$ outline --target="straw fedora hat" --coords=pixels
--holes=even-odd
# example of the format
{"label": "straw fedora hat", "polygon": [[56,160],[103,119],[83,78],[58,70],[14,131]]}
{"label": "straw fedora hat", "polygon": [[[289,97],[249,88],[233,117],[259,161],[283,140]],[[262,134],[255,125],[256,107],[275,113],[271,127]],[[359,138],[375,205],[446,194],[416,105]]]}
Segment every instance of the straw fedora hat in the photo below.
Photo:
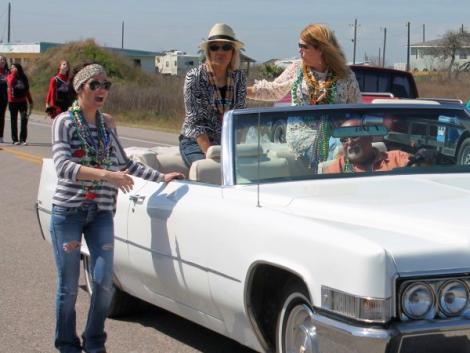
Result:
{"label": "straw fedora hat", "polygon": [[237,39],[233,30],[229,25],[222,23],[216,23],[211,29],[208,36],[208,39],[200,44],[200,47],[205,49],[210,42],[229,42],[233,44],[236,49],[240,49],[244,47],[244,43]]}

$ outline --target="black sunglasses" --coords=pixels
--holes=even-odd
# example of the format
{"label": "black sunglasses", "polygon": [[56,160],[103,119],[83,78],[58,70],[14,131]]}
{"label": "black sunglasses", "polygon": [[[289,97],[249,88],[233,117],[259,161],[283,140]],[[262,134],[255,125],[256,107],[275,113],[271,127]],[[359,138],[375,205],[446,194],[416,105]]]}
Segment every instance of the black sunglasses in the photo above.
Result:
{"label": "black sunglasses", "polygon": [[215,44],[211,44],[210,46],[209,44],[209,50],[212,51],[219,51],[220,49],[224,51],[229,51],[233,49],[233,46],[230,44],[219,45]]}
{"label": "black sunglasses", "polygon": [[101,82],[97,80],[93,80],[89,82],[88,85],[91,91],[94,91],[98,89],[98,88],[102,88],[106,90],[110,90],[112,83],[109,81],[105,81]]}

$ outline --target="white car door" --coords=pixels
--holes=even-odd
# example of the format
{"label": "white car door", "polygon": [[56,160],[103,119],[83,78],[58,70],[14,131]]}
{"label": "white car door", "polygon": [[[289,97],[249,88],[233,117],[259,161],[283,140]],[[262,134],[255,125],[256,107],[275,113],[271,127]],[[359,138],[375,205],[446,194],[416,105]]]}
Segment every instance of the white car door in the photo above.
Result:
{"label": "white car door", "polygon": [[206,267],[207,248],[204,244],[205,236],[204,230],[208,225],[202,216],[201,202],[214,198],[221,199],[220,187],[205,187],[192,182],[180,181],[174,181],[170,183],[159,183],[149,182],[136,192],[131,195],[133,199],[129,210],[128,227],[128,239],[130,259],[143,285],[144,295],[151,298],[164,307],[172,308],[171,302],[182,304],[188,309],[208,314],[213,317],[220,318],[213,302],[209,287],[208,276],[208,271]]}

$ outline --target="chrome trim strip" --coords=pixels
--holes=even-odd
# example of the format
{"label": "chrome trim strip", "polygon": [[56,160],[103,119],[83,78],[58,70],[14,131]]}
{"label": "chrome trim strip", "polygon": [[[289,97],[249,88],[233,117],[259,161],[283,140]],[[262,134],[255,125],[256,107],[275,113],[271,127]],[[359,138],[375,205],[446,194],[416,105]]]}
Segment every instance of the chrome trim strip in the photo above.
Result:
{"label": "chrome trim strip", "polygon": [[206,272],[211,273],[224,278],[238,283],[243,283],[239,279],[230,276],[213,269],[198,264],[193,262],[184,260],[179,257],[177,257],[159,252],[155,250],[147,248],[141,245],[128,240],[124,238],[114,236],[115,238],[125,243],[129,246],[133,246],[140,249],[150,252],[158,256],[169,258],[178,262],[194,267]]}
{"label": "chrome trim strip", "polygon": [[401,279],[405,279],[411,277],[421,277],[442,276],[446,275],[451,276],[459,276],[470,275],[470,267],[466,267],[468,268],[459,268],[443,269],[424,271],[399,272],[398,274]]}
{"label": "chrome trim strip", "polygon": [[234,119],[233,115],[233,111],[228,111],[230,112],[225,113],[223,120],[221,140],[226,143],[222,143],[221,147],[221,151],[222,179],[223,186],[234,186],[234,177],[233,158],[234,154],[233,145],[233,123]]}

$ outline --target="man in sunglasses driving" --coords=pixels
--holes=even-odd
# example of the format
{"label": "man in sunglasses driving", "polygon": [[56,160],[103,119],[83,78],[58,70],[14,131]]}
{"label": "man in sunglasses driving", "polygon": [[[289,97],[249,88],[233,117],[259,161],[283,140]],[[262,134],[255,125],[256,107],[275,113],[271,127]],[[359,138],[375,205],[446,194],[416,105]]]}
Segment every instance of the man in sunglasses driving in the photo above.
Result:
{"label": "man in sunglasses driving", "polygon": [[[337,158],[330,164],[323,169],[323,173],[347,173],[364,172],[389,171],[395,168],[408,166],[411,155],[406,152],[398,150],[386,151],[382,151],[373,146],[373,136],[359,136],[343,137],[340,139],[344,153]],[[350,119],[343,123],[341,127],[356,126],[361,126],[364,122],[360,119]]]}

